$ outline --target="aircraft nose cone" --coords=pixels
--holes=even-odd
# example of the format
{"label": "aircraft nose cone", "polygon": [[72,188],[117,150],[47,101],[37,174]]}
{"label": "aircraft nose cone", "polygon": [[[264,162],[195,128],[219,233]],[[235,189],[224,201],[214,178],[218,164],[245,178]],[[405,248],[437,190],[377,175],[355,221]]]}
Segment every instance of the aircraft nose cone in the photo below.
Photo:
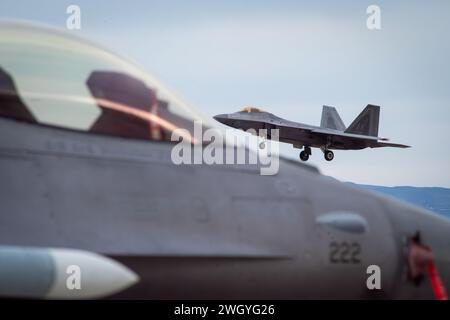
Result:
{"label": "aircraft nose cone", "polygon": [[213,117],[216,121],[223,123],[224,125],[227,119],[228,119],[228,115],[226,114],[220,114]]}

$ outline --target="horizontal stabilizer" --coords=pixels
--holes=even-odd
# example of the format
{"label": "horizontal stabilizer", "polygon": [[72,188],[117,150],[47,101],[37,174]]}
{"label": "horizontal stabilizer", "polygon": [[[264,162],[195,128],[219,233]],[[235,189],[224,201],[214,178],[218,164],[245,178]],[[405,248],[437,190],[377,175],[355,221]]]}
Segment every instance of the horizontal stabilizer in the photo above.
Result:
{"label": "horizontal stabilizer", "polygon": [[401,144],[391,143],[382,142],[378,142],[376,145],[372,146],[371,147],[371,148],[388,147],[406,148],[408,148],[411,146]]}
{"label": "horizontal stabilizer", "polygon": [[371,105],[369,104],[357,117],[345,131],[347,133],[357,134],[362,135],[375,136],[375,138],[378,134],[380,107],[375,105]]}
{"label": "horizontal stabilizer", "polygon": [[333,129],[335,130],[344,131],[346,128],[337,111],[334,107],[327,106],[323,106],[321,121],[320,127],[324,128]]}

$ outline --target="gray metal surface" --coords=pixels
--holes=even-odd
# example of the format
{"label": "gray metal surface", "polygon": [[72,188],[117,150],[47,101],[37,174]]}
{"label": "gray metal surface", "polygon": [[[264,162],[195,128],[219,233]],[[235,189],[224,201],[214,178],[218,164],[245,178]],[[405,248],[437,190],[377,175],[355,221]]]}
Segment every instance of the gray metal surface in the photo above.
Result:
{"label": "gray metal surface", "polygon": [[344,131],[346,128],[342,120],[334,107],[327,106],[323,106],[322,112],[321,123],[321,127],[335,130]]}
{"label": "gray metal surface", "polygon": [[[260,176],[258,168],[242,166],[173,165],[169,158],[173,144],[116,138],[28,124],[0,118],[0,198],[2,205],[0,220],[0,243],[6,245],[66,247],[82,249],[107,255],[123,263],[140,276],[140,283],[114,297],[160,298],[434,298],[428,280],[417,286],[406,279],[405,240],[419,231],[424,242],[432,248],[445,286],[450,287],[450,225],[449,221],[412,206],[343,184],[301,165],[282,160],[279,174],[275,176]],[[331,261],[332,244],[354,244],[360,250],[353,262]],[[359,216],[364,223],[363,233],[354,228],[355,218],[333,225],[320,222],[321,217],[345,211]],[[380,265],[382,272],[382,291],[369,291],[366,286],[366,267],[372,264]]]}

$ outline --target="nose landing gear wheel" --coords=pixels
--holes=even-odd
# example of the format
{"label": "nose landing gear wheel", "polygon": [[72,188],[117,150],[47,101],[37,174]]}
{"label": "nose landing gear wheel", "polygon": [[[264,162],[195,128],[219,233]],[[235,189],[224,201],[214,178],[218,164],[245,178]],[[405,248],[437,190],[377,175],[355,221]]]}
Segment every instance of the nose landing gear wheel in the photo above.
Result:
{"label": "nose landing gear wheel", "polygon": [[330,150],[326,150],[324,153],[324,157],[326,161],[332,161],[334,158],[334,153]]}
{"label": "nose landing gear wheel", "polygon": [[300,159],[303,161],[307,161],[309,158],[309,154],[304,151],[301,151],[300,154]]}

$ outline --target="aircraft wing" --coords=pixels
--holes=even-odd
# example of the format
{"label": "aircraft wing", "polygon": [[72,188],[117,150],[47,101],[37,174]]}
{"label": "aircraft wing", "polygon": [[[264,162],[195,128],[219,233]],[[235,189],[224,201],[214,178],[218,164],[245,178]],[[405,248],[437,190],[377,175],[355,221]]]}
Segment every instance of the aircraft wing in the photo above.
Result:
{"label": "aircraft wing", "polygon": [[336,136],[349,138],[367,140],[371,140],[376,141],[384,139],[379,137],[362,135],[357,134],[347,133],[335,130],[327,129],[314,128],[311,132],[314,133],[322,134],[332,136]]}
{"label": "aircraft wing", "polygon": [[368,146],[372,148],[389,147],[405,148],[409,148],[410,146],[402,144],[391,143],[385,142],[380,142],[379,140],[383,141],[387,141],[389,139],[374,136],[370,136],[355,134],[347,133],[334,130],[326,129],[316,129],[316,128],[310,131],[313,133],[321,134],[329,136],[337,136],[342,138],[357,139],[369,141]]}

